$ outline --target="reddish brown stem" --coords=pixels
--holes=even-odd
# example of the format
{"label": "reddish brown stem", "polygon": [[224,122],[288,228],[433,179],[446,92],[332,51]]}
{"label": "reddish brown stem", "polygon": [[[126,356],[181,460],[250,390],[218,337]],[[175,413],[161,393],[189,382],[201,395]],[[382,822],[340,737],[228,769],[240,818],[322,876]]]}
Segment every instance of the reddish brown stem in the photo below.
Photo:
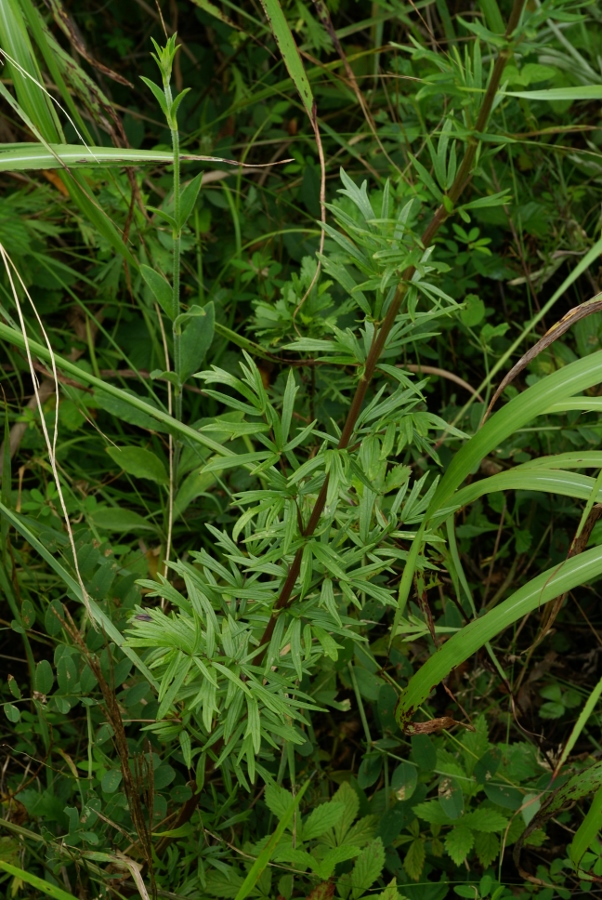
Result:
{"label": "reddish brown stem", "polygon": [[[470,181],[477,150],[479,136],[486,128],[505,65],[511,50],[507,48],[500,51],[495,63],[490,81],[485,93],[474,131],[469,139],[465,155],[447,196],[448,206],[441,204],[423,233],[419,243],[421,248],[426,249],[432,244],[433,240]],[[372,343],[363,372],[356,388],[338,445],[338,449],[348,449],[362,408],[366,393],[387,340],[399,312],[416,269],[414,265],[410,265],[404,272],[392,301],[382,323],[376,327]],[[279,614],[291,604],[295,584],[300,572],[303,548],[298,548],[261,640],[263,648],[256,661],[260,665],[263,660]],[[328,476],[326,476],[310,518],[303,532],[305,538],[311,537],[321,517],[326,501],[328,486]],[[514,0],[504,37],[509,41],[517,26],[526,0]]]}

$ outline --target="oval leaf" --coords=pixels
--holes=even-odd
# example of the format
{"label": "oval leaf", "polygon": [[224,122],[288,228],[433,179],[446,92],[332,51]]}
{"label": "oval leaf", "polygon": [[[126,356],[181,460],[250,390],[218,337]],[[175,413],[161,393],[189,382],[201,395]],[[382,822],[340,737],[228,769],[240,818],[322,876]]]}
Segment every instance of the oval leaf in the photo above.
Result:
{"label": "oval leaf", "polygon": [[122,448],[116,447],[107,447],[107,453],[125,472],[138,478],[145,478],[164,485],[169,481],[163,461],[150,450],[130,446]]}

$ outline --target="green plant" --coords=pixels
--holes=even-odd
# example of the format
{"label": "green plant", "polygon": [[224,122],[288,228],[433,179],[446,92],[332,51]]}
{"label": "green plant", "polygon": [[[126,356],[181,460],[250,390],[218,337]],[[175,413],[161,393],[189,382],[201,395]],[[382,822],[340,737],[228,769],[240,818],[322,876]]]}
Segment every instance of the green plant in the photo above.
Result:
{"label": "green plant", "polygon": [[[8,194],[7,210],[34,210],[34,223],[2,231],[25,282],[4,291],[0,330],[12,365],[2,467],[3,556],[0,577],[27,666],[8,682],[2,702],[18,751],[39,760],[46,780],[23,786],[12,772],[7,810],[21,801],[30,828],[6,816],[14,878],[16,835],[56,896],[58,878],[86,878],[102,894],[117,874],[178,895],[281,896],[410,897],[419,878],[430,900],[445,896],[462,866],[458,895],[504,897],[500,850],[520,838],[539,802],[568,822],[570,792],[555,794],[577,741],[584,760],[578,776],[594,801],[563,860],[538,872],[559,888],[595,870],[599,780],[587,727],[600,693],[587,682],[578,687],[583,706],[559,760],[540,742],[553,775],[515,731],[511,707],[494,695],[500,683],[508,695],[529,680],[516,662],[529,645],[517,624],[522,617],[600,575],[600,546],[581,552],[599,480],[574,470],[599,467],[596,385],[600,378],[599,331],[592,315],[529,369],[527,390],[508,388],[509,403],[478,430],[493,377],[537,322],[578,280],[599,251],[599,241],[573,225],[581,217],[591,225],[597,187],[583,184],[549,134],[559,132],[583,165],[597,165],[597,149],[583,151],[560,104],[585,102],[597,92],[559,82],[558,47],[576,46],[581,14],[578,4],[554,2],[523,11],[514,3],[506,32],[498,5],[483,2],[469,21],[436,4],[434,31],[449,42],[449,54],[433,48],[404,4],[375,4],[369,22],[354,18],[340,36],[322,6],[264,4],[291,79],[273,64],[268,24],[241,7],[198,4],[211,38],[201,50],[154,42],[162,85],[143,77],[168,126],[144,119],[145,99],[120,95],[135,149],[124,148],[111,105],[78,71],[32,5],[10,1],[0,24],[11,77],[1,96],[38,141],[3,148],[0,169],[31,179],[40,168],[57,174],[77,205],[71,220],[58,203],[34,205],[29,184]],[[182,188],[184,163],[224,157],[262,162],[261,147],[297,135],[291,164],[272,182],[201,172]],[[222,54],[226,82],[219,96],[184,69],[190,57],[220,72],[214,54]],[[389,57],[398,95],[374,81],[385,27],[400,46]],[[320,156],[341,163],[342,188],[325,203],[312,139]],[[36,55],[42,58],[73,121],[64,127],[43,90]],[[537,304],[537,294],[556,273],[557,252],[582,253],[582,261]],[[45,374],[38,404],[22,410],[17,389],[32,377],[27,362]],[[126,49],[133,35],[116,4],[109,4],[116,25],[103,50]],[[563,714],[573,701],[552,671],[544,691]],[[11,483],[12,426],[23,428],[19,478]],[[574,541],[551,545],[550,528],[569,529],[586,503]],[[452,675],[475,652],[473,694]],[[346,59],[340,40],[371,33],[365,50]],[[428,736],[465,715],[477,731]],[[172,95],[171,82],[195,84],[186,105]],[[540,846],[549,822],[542,812],[530,846]],[[292,35],[308,41],[312,62],[304,65]],[[529,168],[537,168],[547,190],[535,197]],[[323,247],[307,214],[323,214]],[[551,724],[540,702],[532,732]],[[464,412],[449,387],[471,391]],[[481,459],[502,470],[473,478]],[[471,557],[487,560],[486,586]],[[579,65],[596,58],[592,36]],[[42,318],[26,311],[26,287]],[[567,209],[557,230],[550,223],[557,208]],[[121,165],[155,165],[145,175]],[[65,322],[65,297],[77,313]],[[493,590],[496,564],[505,579]],[[331,45],[341,60],[324,60]]]}

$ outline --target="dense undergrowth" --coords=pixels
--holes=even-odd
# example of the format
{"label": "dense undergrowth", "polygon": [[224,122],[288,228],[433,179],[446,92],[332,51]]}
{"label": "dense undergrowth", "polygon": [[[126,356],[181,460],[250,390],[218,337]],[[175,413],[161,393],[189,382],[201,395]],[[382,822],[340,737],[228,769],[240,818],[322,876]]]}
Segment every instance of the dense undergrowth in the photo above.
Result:
{"label": "dense undergrowth", "polygon": [[2,748],[0,882],[7,897],[119,897],[427,900],[595,895],[602,875],[600,697],[601,453],[601,362],[602,18],[598,6],[573,0],[446,2],[277,2],[64,3],[5,0],[0,6],[0,181],[0,336],[4,426],[1,452]]}

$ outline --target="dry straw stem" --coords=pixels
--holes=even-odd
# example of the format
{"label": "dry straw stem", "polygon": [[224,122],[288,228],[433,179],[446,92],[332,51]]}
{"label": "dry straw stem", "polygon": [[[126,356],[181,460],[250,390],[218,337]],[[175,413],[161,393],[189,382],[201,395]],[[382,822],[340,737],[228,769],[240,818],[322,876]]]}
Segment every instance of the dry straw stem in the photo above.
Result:
{"label": "dry straw stem", "polygon": [[[56,460],[56,448],[58,436],[59,394],[59,382],[55,358],[51,344],[41,319],[21,277],[2,244],[0,244],[0,255],[8,277],[22,333],[36,401],[49,459],[69,540],[74,566],[84,605],[93,627],[97,627],[90,605],[88,594],[79,569],[76,547],[63,493]],[[40,386],[36,374],[17,288],[13,279],[13,272],[30,303],[41,330],[50,358],[53,378],[55,399],[55,410],[52,439],[50,437],[44,416],[43,403]]]}
{"label": "dry straw stem", "polygon": [[[421,248],[428,249],[441,227],[450,214],[447,210],[453,208],[471,180],[480,135],[485,131],[505,66],[511,52],[510,41],[520,20],[526,0],[514,0],[505,33],[508,46],[500,51],[495,63],[490,81],[485,93],[473,134],[470,138],[462,163],[447,196],[449,207],[441,204],[422,235],[419,244]],[[352,439],[368,388],[375,372],[377,364],[404,300],[410,283],[416,270],[412,264],[403,273],[393,300],[382,323],[375,327],[373,342],[348,413],[338,445],[339,450],[347,449]],[[264,649],[257,659],[258,665],[262,661],[276,624],[279,613],[290,606],[294,587],[300,572],[302,553],[302,547],[296,554],[261,640]],[[326,501],[329,480],[327,475],[303,534],[307,538],[313,534],[321,517]]]}

